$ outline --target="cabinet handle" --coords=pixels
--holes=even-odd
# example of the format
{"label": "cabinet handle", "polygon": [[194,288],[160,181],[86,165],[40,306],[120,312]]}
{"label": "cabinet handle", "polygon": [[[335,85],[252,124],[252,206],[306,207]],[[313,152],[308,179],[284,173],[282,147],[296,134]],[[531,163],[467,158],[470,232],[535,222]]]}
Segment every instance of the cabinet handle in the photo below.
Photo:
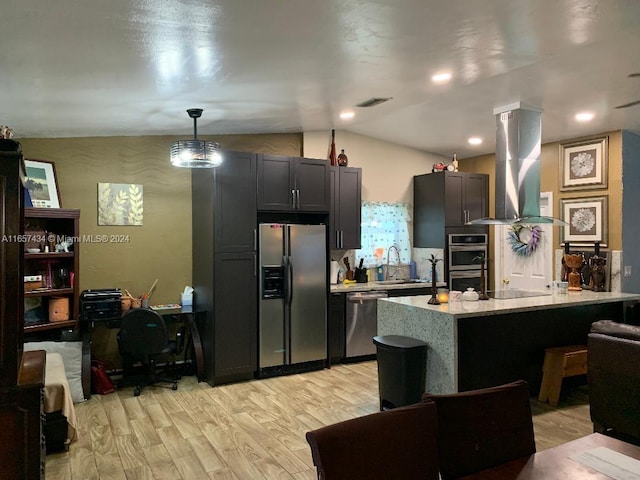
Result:
{"label": "cabinet handle", "polygon": [[337,230],[335,232],[335,247],[338,248],[339,248],[340,240],[340,232],[341,231]]}
{"label": "cabinet handle", "polygon": [[292,191],[291,189],[292,197],[292,206],[295,210],[296,206],[296,191],[294,188]]}
{"label": "cabinet handle", "polygon": [[297,195],[297,204],[296,208],[299,209],[300,209],[300,190],[296,190],[297,194],[296,197]]}
{"label": "cabinet handle", "polygon": [[253,257],[253,261],[254,277],[257,277],[257,256],[254,252]]}
{"label": "cabinet handle", "polygon": [[254,251],[257,250],[257,229],[254,229],[253,234],[253,249]]}
{"label": "cabinet handle", "polygon": [[340,232],[340,247],[343,248],[344,248],[344,232],[342,229]]}

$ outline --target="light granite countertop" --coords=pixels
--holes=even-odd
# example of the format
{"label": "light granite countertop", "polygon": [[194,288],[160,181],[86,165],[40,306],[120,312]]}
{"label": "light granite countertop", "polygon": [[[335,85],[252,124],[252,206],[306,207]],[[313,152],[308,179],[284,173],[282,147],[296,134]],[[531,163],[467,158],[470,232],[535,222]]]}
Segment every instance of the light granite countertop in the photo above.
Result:
{"label": "light granite countertop", "polygon": [[[379,299],[377,303],[378,335],[401,335],[424,341],[428,345],[425,390],[434,393],[451,393],[459,391],[459,377],[464,377],[466,384],[475,382],[477,371],[485,384],[470,388],[478,388],[499,384],[498,377],[502,378],[502,383],[520,378],[530,381],[534,388],[539,387],[539,380],[532,378],[531,372],[541,375],[542,363],[545,347],[566,344],[585,344],[590,322],[603,318],[599,312],[607,311],[606,305],[640,300],[640,294],[582,291],[514,299],[493,299],[485,301],[466,301],[437,305],[428,304],[429,296],[404,297]],[[508,375],[506,381],[501,375],[515,364],[520,365],[517,374]],[[486,354],[467,354],[478,349]],[[566,309],[566,316],[558,312]],[[462,337],[460,327],[465,331]],[[528,365],[522,365],[524,358]]]}
{"label": "light granite countertop", "polygon": [[[373,281],[374,282],[345,284],[334,284],[330,285],[330,293],[343,293],[358,292],[380,290],[396,290],[422,288],[425,288],[425,295],[430,295],[431,282],[423,281],[416,281],[406,280],[406,283],[389,283]],[[436,287],[446,287],[446,282],[437,282]]]}
{"label": "light granite countertop", "polygon": [[414,297],[404,297],[384,299],[380,301],[402,304],[417,309],[422,309],[430,311],[432,315],[444,314],[454,318],[475,317],[518,312],[528,310],[540,310],[552,308],[558,308],[624,301],[640,300],[640,294],[635,294],[608,292],[595,292],[585,290],[578,292],[569,292],[565,294],[541,292],[541,296],[511,299],[493,299],[482,301],[463,301],[437,305],[428,305],[428,298],[422,296]]}

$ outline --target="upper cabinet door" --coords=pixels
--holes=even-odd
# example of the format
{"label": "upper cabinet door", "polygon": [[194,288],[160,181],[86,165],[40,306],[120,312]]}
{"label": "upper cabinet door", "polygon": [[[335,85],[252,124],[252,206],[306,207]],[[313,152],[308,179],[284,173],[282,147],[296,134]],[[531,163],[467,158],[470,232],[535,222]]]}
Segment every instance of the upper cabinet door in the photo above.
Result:
{"label": "upper cabinet door", "polygon": [[297,198],[296,201],[296,210],[311,212],[328,212],[330,208],[330,182],[329,171],[330,165],[328,161],[324,160],[304,158],[297,158],[295,161],[295,185]]}
{"label": "upper cabinet door", "polygon": [[257,206],[258,210],[271,211],[290,211],[294,209],[295,195],[295,177],[294,168],[295,164],[290,157],[284,156],[265,154],[260,154],[258,157]]}
{"label": "upper cabinet door", "polygon": [[445,226],[459,226],[465,224],[466,215],[464,203],[465,177],[463,173],[456,173],[444,172],[441,174],[434,174],[444,176],[445,184],[445,196],[444,200],[445,216]]}
{"label": "upper cabinet door", "polygon": [[348,249],[357,249],[361,248],[361,194],[362,172],[361,168],[337,167],[339,172],[339,204],[338,213],[339,217],[340,243],[339,248]]}
{"label": "upper cabinet door", "polygon": [[488,217],[488,176],[483,174],[468,174],[465,179],[464,200],[464,207],[467,212],[467,221]]}
{"label": "upper cabinet door", "polygon": [[257,204],[258,210],[266,211],[329,212],[330,202],[329,163],[325,160],[291,157],[263,154],[258,157],[258,195]]}
{"label": "upper cabinet door", "polygon": [[224,162],[214,170],[215,179],[215,240],[216,252],[222,253],[247,252],[256,250],[256,241],[255,232],[257,219],[256,206],[256,159],[254,154],[243,152],[225,152]]}

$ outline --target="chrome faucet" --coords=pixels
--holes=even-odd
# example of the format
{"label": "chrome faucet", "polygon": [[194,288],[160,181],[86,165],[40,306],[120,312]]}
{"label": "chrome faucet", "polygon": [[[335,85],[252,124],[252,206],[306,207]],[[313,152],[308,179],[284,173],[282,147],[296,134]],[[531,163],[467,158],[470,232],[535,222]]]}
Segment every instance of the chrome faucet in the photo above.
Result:
{"label": "chrome faucet", "polygon": [[[400,255],[398,248],[396,245],[392,245],[388,248],[387,252],[386,273],[386,279],[389,280],[390,278],[390,271],[389,266],[390,254],[392,249],[395,249],[397,256],[397,261],[399,266],[401,262]],[[396,272],[396,277],[397,275],[397,270]]]}

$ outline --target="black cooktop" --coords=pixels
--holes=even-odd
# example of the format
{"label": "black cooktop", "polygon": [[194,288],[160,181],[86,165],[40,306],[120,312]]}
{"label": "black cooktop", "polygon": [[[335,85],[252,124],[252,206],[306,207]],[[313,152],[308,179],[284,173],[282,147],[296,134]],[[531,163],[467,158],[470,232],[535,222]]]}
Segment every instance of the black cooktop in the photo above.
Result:
{"label": "black cooktop", "polygon": [[552,294],[549,292],[531,291],[523,290],[511,289],[509,290],[488,291],[487,294],[490,298],[499,299],[511,299],[532,297],[543,296],[547,296]]}

